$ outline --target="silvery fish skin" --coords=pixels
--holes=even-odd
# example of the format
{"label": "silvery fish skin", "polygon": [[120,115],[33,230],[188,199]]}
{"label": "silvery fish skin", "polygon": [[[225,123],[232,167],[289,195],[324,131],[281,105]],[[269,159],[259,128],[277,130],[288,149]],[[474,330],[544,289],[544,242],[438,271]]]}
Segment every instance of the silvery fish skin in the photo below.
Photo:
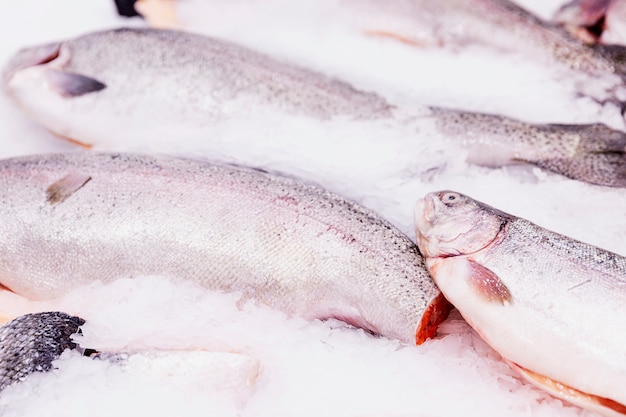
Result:
{"label": "silvery fish skin", "polygon": [[563,25],[566,29],[585,42],[594,43],[626,45],[626,1],[622,0],[573,0],[561,7],[555,14],[553,20]]}
{"label": "silvery fish skin", "polygon": [[85,322],[82,318],[71,316],[61,312],[45,312],[21,316],[0,327],[0,391],[12,384],[23,380],[33,372],[46,372],[52,368],[52,362],[58,358],[64,350],[76,348],[76,344],[72,341],[72,335],[77,334],[80,328]]}
{"label": "silvery fish skin", "polygon": [[567,400],[609,415],[626,415],[626,395],[622,387],[626,377],[626,336],[623,331],[626,326],[626,258],[542,228],[524,219],[510,215],[456,192],[443,191],[428,194],[416,204],[415,217],[418,244],[433,278],[446,297],[481,336],[528,380]]}
{"label": "silvery fish skin", "polygon": [[[181,32],[149,29],[122,29],[88,34],[75,39],[21,50],[7,65],[4,74],[7,91],[33,118],[58,135],[92,145],[101,150],[143,150],[177,152],[186,147],[193,154],[218,154],[233,158],[241,154],[241,146],[257,149],[252,161],[274,162],[266,155],[281,152],[296,164],[315,171],[325,164],[332,171],[339,161],[348,160],[364,172],[370,171],[372,159],[354,157],[354,146],[369,146],[361,152],[374,155],[380,160],[386,156],[399,164],[398,155],[415,155],[406,168],[430,163],[430,158],[420,156],[429,147],[437,147],[448,157],[467,152],[469,163],[496,166],[519,163],[531,163],[568,177],[595,184],[626,187],[626,134],[601,125],[538,125],[498,116],[433,108],[398,108],[377,95],[356,90],[347,84],[307,70],[289,65],[243,47],[215,39]],[[319,140],[333,147],[334,159],[319,156],[299,140],[303,130],[319,129]],[[375,144],[354,139],[376,131],[385,140]],[[259,137],[258,142],[242,144],[241,138],[250,136],[250,129]],[[257,127],[252,120],[262,120]]]}
{"label": "silvery fish skin", "polygon": [[437,325],[445,318],[447,305],[426,270],[416,245],[391,224],[359,205],[315,186],[306,185],[295,180],[250,169],[218,165],[186,159],[142,155],[82,152],[7,159],[0,163],[0,197],[3,202],[0,212],[4,220],[0,229],[0,282],[11,290],[30,299],[48,299],[62,295],[74,288],[98,280],[104,282],[141,275],[163,275],[183,280],[190,280],[209,289],[242,292],[242,300],[253,299],[289,314],[312,319],[336,318],[378,334],[410,343],[420,343],[435,333]]}

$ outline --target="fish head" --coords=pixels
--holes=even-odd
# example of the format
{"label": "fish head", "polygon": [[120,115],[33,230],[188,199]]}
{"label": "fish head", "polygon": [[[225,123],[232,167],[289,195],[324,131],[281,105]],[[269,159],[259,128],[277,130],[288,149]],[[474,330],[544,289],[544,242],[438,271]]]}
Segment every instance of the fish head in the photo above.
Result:
{"label": "fish head", "polygon": [[457,256],[474,253],[486,247],[496,239],[506,219],[506,214],[501,212],[462,194],[452,191],[441,191],[428,194],[416,203],[414,215],[417,241],[420,250],[424,256],[428,258]]}
{"label": "fish head", "polygon": [[72,126],[61,127],[59,120],[77,119],[78,114],[85,117],[97,110],[93,108],[97,103],[97,95],[107,88],[105,83],[87,74],[82,73],[71,67],[74,53],[71,43],[63,42],[56,42],[23,49],[17,52],[4,67],[2,74],[4,88],[10,97],[30,116],[50,130],[62,136],[71,136]]}
{"label": "fish head", "polygon": [[23,97],[36,94],[38,98],[45,97],[46,92],[58,97],[68,98],[77,97],[88,93],[100,91],[106,88],[105,84],[93,78],[77,72],[71,67],[73,53],[70,42],[56,42],[23,49],[17,52],[8,62],[3,71],[2,77],[5,88],[12,96]]}

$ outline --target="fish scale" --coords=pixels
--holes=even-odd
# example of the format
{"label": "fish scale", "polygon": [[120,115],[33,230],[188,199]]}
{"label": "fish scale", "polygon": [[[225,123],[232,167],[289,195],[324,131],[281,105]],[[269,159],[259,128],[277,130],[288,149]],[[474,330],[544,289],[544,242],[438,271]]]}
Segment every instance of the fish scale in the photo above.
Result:
{"label": "fish scale", "polygon": [[19,317],[7,324],[0,327],[0,356],[1,360],[0,373],[0,391],[12,384],[24,379],[33,372],[44,372],[52,369],[52,362],[58,358],[65,349],[74,349],[76,345],[71,338],[74,334],[79,333],[79,328],[86,322],[81,318],[58,312],[45,312],[37,314],[30,314]]}

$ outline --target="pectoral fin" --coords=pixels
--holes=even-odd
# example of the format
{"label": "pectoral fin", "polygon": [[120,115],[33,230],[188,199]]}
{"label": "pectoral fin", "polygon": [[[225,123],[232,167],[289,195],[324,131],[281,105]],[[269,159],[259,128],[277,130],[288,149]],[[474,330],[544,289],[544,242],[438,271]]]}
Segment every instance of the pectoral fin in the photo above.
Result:
{"label": "pectoral fin", "polygon": [[512,302],[512,297],[510,291],[506,286],[494,272],[478,263],[470,259],[468,263],[470,270],[468,281],[469,286],[485,299],[489,301],[499,303],[503,305],[508,304]]}
{"label": "pectoral fin", "polygon": [[69,173],[64,177],[53,183],[46,189],[46,197],[48,202],[54,205],[63,202],[79,189],[83,187],[86,183],[90,181],[92,176],[81,173]]}
{"label": "pectoral fin", "polygon": [[511,367],[519,373],[525,379],[529,382],[545,390],[556,397],[563,399],[582,407],[605,414],[610,410],[620,415],[626,415],[626,406],[611,399],[590,394],[583,392],[571,387],[522,367],[515,363],[507,361]]}
{"label": "pectoral fin", "polygon": [[90,93],[99,91],[106,88],[105,84],[97,80],[80,74],[50,69],[47,69],[45,75],[46,80],[52,89],[60,95],[68,98],[81,96]]}

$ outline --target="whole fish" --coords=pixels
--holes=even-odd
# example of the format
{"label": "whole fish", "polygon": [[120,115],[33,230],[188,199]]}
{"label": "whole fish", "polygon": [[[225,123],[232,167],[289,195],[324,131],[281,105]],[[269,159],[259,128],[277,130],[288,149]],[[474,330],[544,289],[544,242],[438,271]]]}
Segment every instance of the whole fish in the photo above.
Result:
{"label": "whole fish", "polygon": [[525,378],[555,395],[582,406],[610,415],[626,415],[626,393],[623,388],[626,377],[626,304],[626,258],[542,228],[524,219],[508,214],[456,192],[443,191],[428,194],[416,204],[415,217],[418,244],[433,278],[448,300],[457,307],[469,324]]}
{"label": "whole fish", "polygon": [[[569,177],[590,183],[620,187],[626,186],[625,164],[626,134],[600,125],[536,125],[498,116],[433,108],[410,108],[394,106],[378,95],[357,90],[347,84],[323,75],[277,61],[267,56],[225,41],[182,32],[148,29],[120,29],[89,34],[70,40],[21,50],[8,64],[4,73],[7,91],[33,118],[58,135],[103,150],[143,150],[177,152],[235,158],[249,158],[242,162],[275,166],[277,159],[285,158],[311,175],[320,171],[335,171],[348,160],[353,169],[345,174],[355,181],[371,171],[373,166],[388,159],[394,168],[423,166],[425,171],[440,163],[439,155],[445,155],[444,163],[450,163],[454,156],[467,153],[469,162],[492,167],[515,163],[530,163]],[[305,143],[299,138],[303,132],[313,132],[319,143]],[[358,140],[365,135],[382,137],[380,141]],[[319,147],[333,148],[332,154],[316,152]]]}
{"label": "whole fish", "polygon": [[1,233],[0,246],[0,283],[16,293],[31,299],[47,299],[59,296],[78,286],[98,280],[104,282],[141,275],[161,275],[193,281],[209,289],[242,292],[242,300],[253,299],[289,314],[312,319],[336,318],[378,334],[410,343],[420,343],[435,333],[437,325],[445,318],[447,305],[425,269],[421,255],[413,242],[388,222],[355,203],[318,187],[256,170],[210,164],[205,162],[167,157],[81,152],[9,159],[0,162]]}
{"label": "whole fish", "polygon": [[45,312],[43,313],[29,314],[21,316],[0,327],[0,391],[13,383],[21,381],[34,372],[46,372],[52,368],[52,362],[58,358],[64,350],[77,348],[72,339],[72,335],[79,333],[79,328],[86,322],[81,318],[58,312]]}
{"label": "whole fish", "polygon": [[585,42],[592,43],[613,44],[626,45],[626,1],[622,0],[574,0],[565,4],[555,13],[554,20],[563,25],[566,29]]}
{"label": "whole fish", "polygon": [[[295,7],[285,0],[274,0],[258,5],[248,0],[233,1],[223,0],[199,0],[168,2],[155,0],[138,2],[151,24],[161,27],[174,27],[213,35],[237,37],[224,23],[248,13],[251,25],[261,18],[265,24],[259,26],[283,35],[294,31],[294,20],[299,30],[312,18],[318,23],[312,29],[319,31],[333,29],[336,33],[347,30],[394,39],[418,47],[443,47],[457,49],[473,45],[480,45],[499,51],[517,54],[568,74],[576,73],[585,80],[605,78],[612,87],[624,85],[626,64],[624,48],[589,47],[554,22],[543,20],[510,0],[393,0],[382,3],[375,0],[339,0],[313,1]],[[602,93],[587,90],[581,81],[582,92],[601,98]],[[167,6],[169,14],[164,17],[163,10]],[[612,95],[608,87],[603,94]]]}

